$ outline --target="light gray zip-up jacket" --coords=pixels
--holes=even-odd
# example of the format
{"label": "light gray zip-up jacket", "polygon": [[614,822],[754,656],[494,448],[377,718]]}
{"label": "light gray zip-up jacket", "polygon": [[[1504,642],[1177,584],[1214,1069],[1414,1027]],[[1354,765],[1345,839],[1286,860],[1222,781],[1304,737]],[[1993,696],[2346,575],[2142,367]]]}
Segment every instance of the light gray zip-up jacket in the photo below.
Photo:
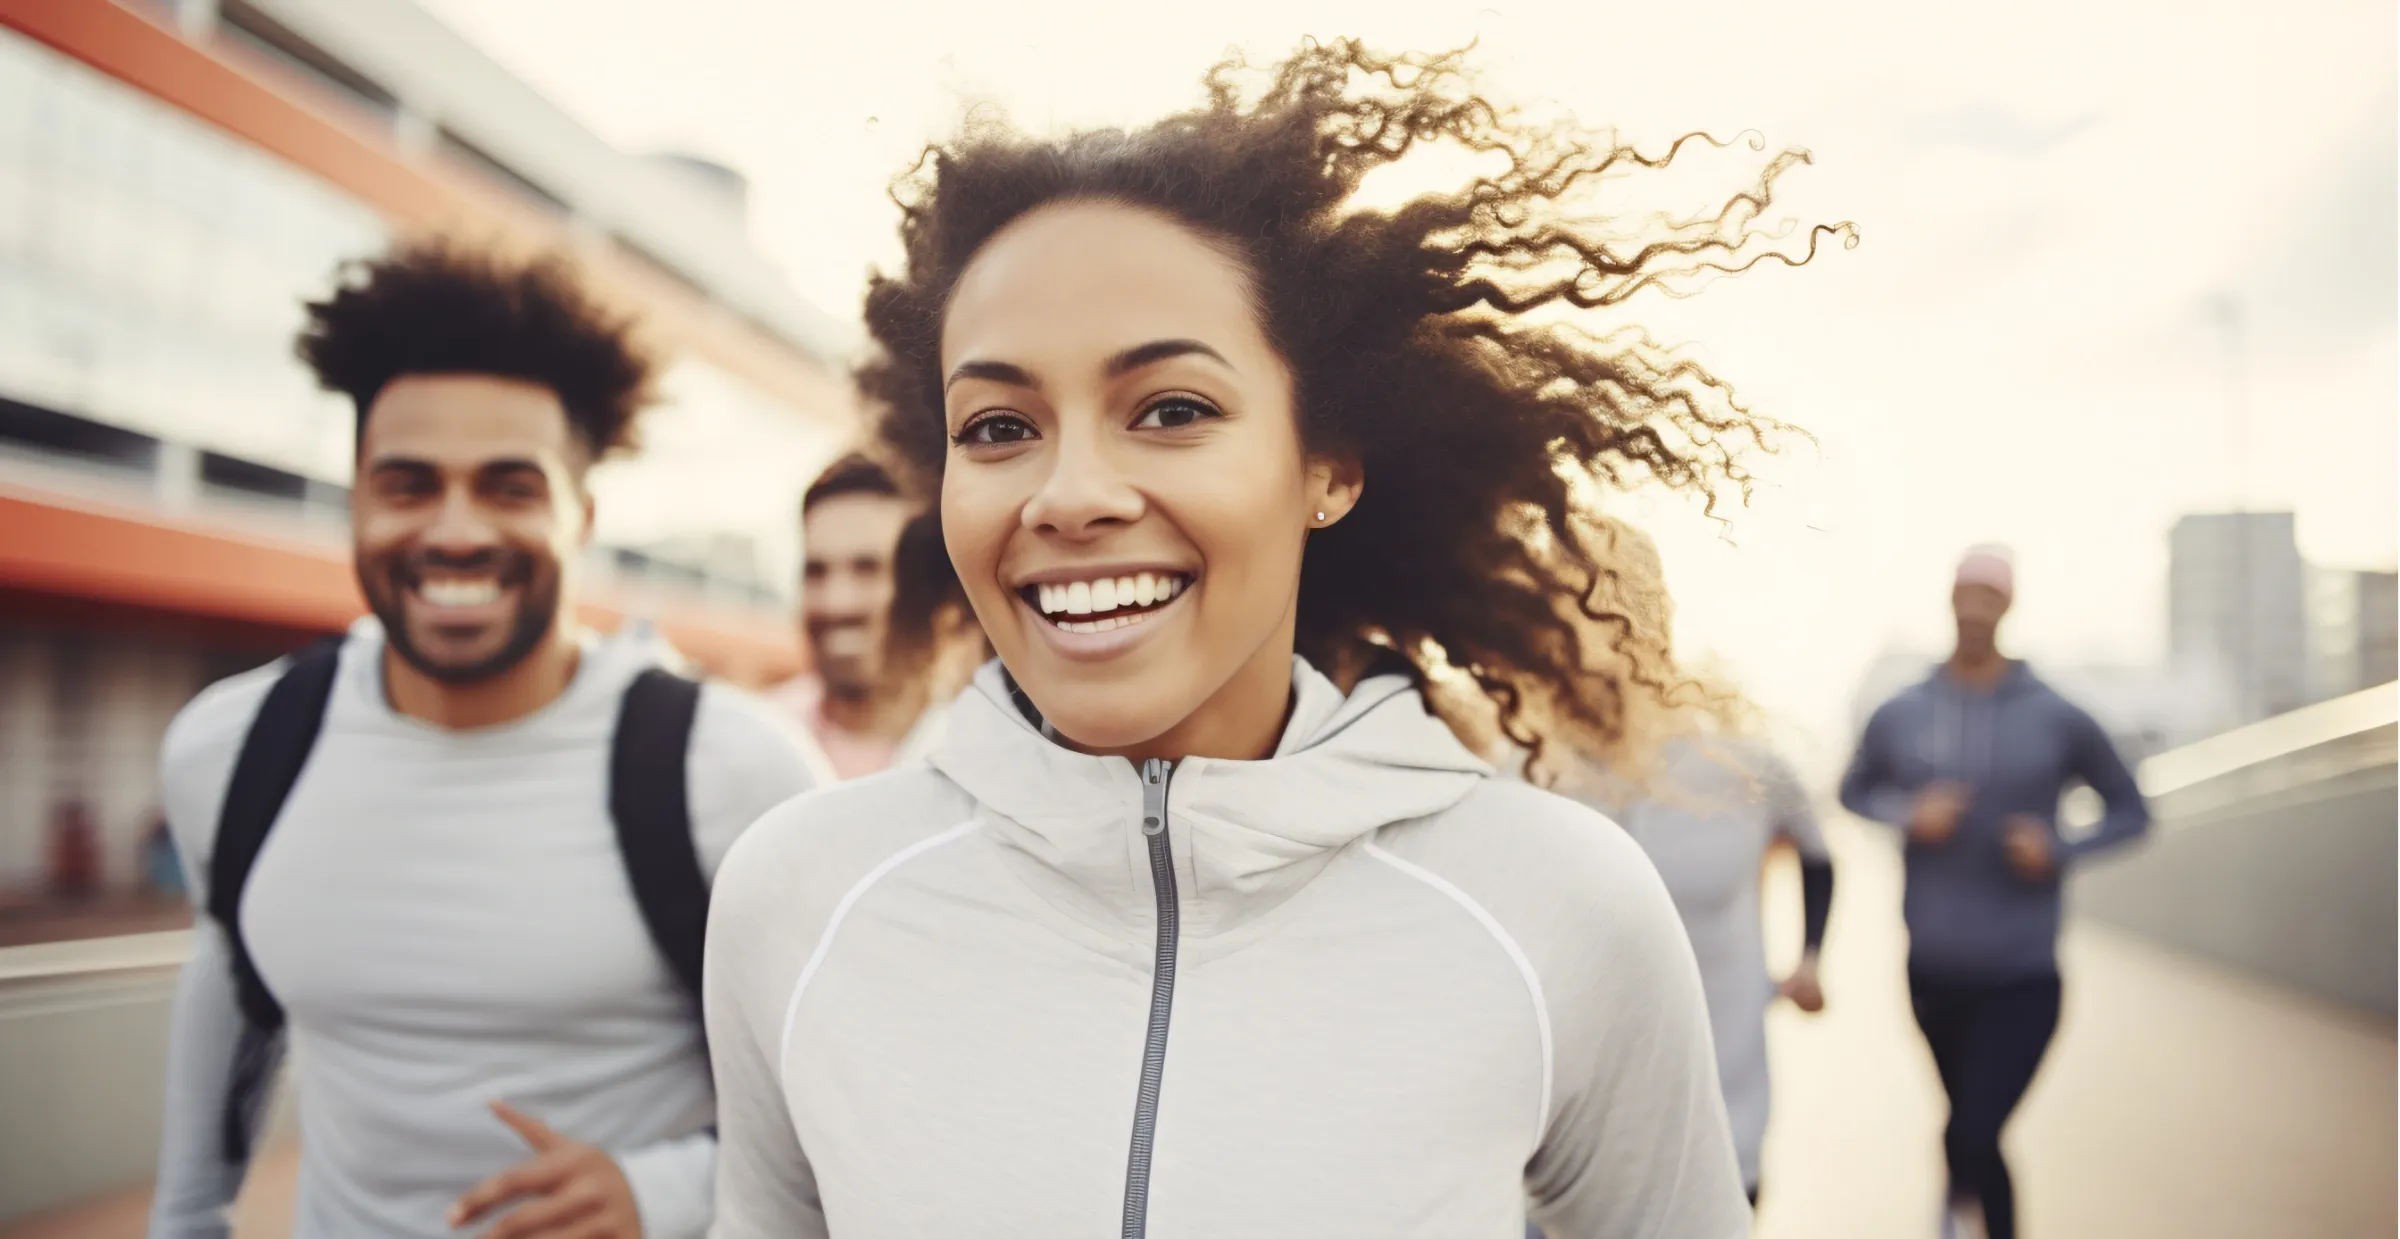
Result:
{"label": "light gray zip-up jacket", "polygon": [[1276,754],[1259,762],[1191,759],[1174,768],[1078,754],[1044,738],[993,663],[956,705],[933,761],[798,798],[748,831],[718,874],[705,995],[720,1118],[719,1239],[914,1239],[920,1235],[1518,1239],[1529,1210],[1556,1239],[1735,1239],[1749,1228],[1692,953],[1663,887],[1643,854],[1603,816],[1547,792],[1491,778],[1401,677],[1371,678],[1348,696],[1296,661],[1294,710]]}

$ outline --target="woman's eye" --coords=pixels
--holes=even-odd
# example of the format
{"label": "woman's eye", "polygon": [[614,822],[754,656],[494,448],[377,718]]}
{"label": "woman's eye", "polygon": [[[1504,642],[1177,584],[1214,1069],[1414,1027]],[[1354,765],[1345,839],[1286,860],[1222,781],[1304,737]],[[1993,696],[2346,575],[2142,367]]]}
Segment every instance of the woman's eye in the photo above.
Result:
{"label": "woman's eye", "polygon": [[1145,407],[1134,425],[1136,429],[1178,429],[1209,419],[1223,417],[1222,413],[1211,404],[1193,397],[1173,396],[1160,399]]}
{"label": "woman's eye", "polygon": [[1032,425],[1022,418],[1011,414],[989,414],[970,422],[953,437],[954,443],[961,445],[1008,445],[1026,441],[1038,437]]}

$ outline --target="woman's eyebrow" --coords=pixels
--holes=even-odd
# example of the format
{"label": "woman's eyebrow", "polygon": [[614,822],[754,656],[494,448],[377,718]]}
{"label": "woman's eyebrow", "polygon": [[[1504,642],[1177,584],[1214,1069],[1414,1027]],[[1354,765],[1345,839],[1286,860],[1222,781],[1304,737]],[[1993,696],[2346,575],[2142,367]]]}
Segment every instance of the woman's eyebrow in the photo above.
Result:
{"label": "woman's eyebrow", "polygon": [[1152,364],[1175,357],[1197,355],[1212,359],[1230,371],[1239,372],[1221,353],[1201,341],[1189,339],[1166,339],[1139,345],[1120,352],[1110,358],[1104,368],[1104,374],[1113,379]]}
{"label": "woman's eyebrow", "polygon": [[1007,362],[983,360],[969,360],[959,364],[945,380],[945,390],[963,380],[982,379],[1037,391],[1041,391],[1041,384],[1030,372],[1021,367]]}

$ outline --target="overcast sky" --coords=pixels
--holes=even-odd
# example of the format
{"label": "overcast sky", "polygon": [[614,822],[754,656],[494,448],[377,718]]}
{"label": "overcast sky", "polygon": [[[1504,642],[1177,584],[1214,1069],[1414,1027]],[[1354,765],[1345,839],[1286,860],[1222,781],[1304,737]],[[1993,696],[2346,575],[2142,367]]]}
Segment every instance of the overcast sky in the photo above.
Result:
{"label": "overcast sky", "polygon": [[1358,35],[1391,49],[1480,43],[1475,59],[1496,96],[1565,106],[1648,146],[1690,129],[1757,130],[1818,160],[1787,178],[1784,206],[1800,220],[1855,219],[1865,240],[1797,271],[1760,270],[1681,303],[1637,299],[1617,314],[1691,347],[1768,413],[1808,428],[1820,444],[1764,464],[1768,489],[1724,531],[1672,506],[1651,505],[1690,644],[1713,654],[1796,734],[1812,765],[1843,745],[1850,689],[1879,649],[1942,644],[1948,565],[1967,543],[2003,540],[2020,553],[2021,601],[2010,639],[2036,661],[2149,663],[2164,657],[2166,534],[2178,513],[2240,504],[2297,510],[2303,552],[2332,566],[2390,567],[2396,555],[2396,143],[2395,12],[2388,0],[2295,3],[2036,0],[1981,6],[1843,0],[1807,5],[1228,0],[1186,6],[745,3],[740,0],[425,0],[453,25],[606,138],[630,149],[681,147],[730,162],[752,177],[754,238],[809,300],[853,321],[865,270],[896,253],[885,185],[926,140],[951,133],[968,101],[993,100],[1028,128],[1141,123],[1198,101],[1198,76],[1231,45],[1268,57],[1306,36]]}

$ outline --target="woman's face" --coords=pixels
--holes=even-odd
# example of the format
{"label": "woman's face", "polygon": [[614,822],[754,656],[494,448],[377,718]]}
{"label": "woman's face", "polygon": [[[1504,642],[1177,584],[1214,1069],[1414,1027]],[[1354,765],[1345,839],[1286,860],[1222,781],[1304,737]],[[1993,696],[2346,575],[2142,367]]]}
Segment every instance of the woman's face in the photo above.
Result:
{"label": "woman's face", "polygon": [[1286,705],[1301,555],[1309,530],[1342,518],[1358,495],[1357,470],[1304,456],[1293,403],[1293,379],[1258,325],[1246,275],[1235,262],[1167,216],[1114,204],[1074,201],[1031,211],[986,242],[958,281],[945,321],[941,348],[950,449],[940,503],[950,554],[993,647],[1059,734],[1087,750],[1142,756],[1262,756],[1273,747]]}

